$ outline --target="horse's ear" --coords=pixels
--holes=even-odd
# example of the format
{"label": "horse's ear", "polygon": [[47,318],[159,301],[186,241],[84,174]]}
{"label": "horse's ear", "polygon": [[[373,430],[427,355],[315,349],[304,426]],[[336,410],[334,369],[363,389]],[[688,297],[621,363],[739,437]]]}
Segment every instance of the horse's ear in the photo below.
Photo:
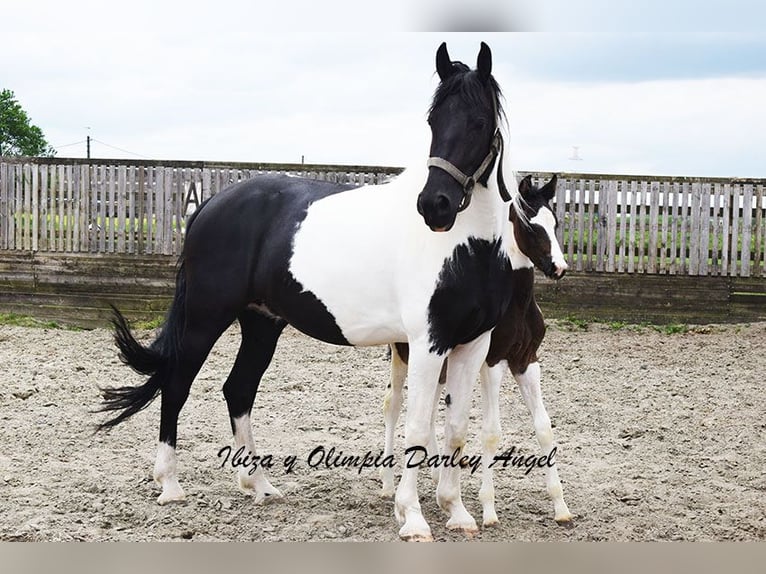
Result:
{"label": "horse's ear", "polygon": [[518,186],[518,190],[522,197],[526,199],[532,191],[532,182],[531,175],[527,175],[519,182]]}
{"label": "horse's ear", "polygon": [[540,189],[540,193],[546,201],[549,201],[555,197],[556,190],[557,184],[557,175],[553,174],[552,178]]}
{"label": "horse's ear", "polygon": [[441,80],[444,81],[454,73],[454,68],[447,50],[446,42],[443,42],[439,47],[436,54],[436,66],[437,72]]}
{"label": "horse's ear", "polygon": [[485,43],[481,41],[481,46],[477,60],[477,70],[481,80],[486,83],[491,75],[492,67],[492,55],[489,46]]}

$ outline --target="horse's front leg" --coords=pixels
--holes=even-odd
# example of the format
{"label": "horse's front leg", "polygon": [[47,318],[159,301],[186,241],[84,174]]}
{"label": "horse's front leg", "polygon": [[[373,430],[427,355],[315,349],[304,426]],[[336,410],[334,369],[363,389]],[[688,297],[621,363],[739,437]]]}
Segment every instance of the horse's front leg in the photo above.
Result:
{"label": "horse's front leg", "polygon": [[479,499],[483,507],[483,526],[492,526],[498,524],[498,519],[495,508],[495,495],[492,464],[496,455],[501,435],[501,428],[499,404],[500,387],[508,366],[506,361],[502,361],[490,368],[486,363],[482,365],[480,374],[482,411],[482,429],[481,433],[482,451],[482,479],[479,494]]}
{"label": "horse's front leg", "polygon": [[[486,357],[490,342],[490,331],[468,343],[455,348],[450,355],[448,363],[446,395],[449,399],[446,411],[444,436],[445,444],[444,455],[460,461],[463,455],[467,432],[472,390],[480,369]],[[450,515],[446,528],[461,530],[470,536],[478,531],[476,522],[466,509],[462,502],[460,484],[461,467],[446,463],[442,468],[441,476],[437,490],[437,501],[440,507]]]}
{"label": "horse's front leg", "polygon": [[400,482],[395,495],[395,515],[401,526],[399,534],[402,539],[414,541],[429,541],[433,540],[430,528],[422,514],[417,487],[418,465],[407,462],[422,460],[431,431],[431,420],[439,375],[444,357],[428,351],[428,344],[425,340],[421,342],[411,342],[408,369],[408,379],[407,408],[405,428],[405,454],[405,461]]}

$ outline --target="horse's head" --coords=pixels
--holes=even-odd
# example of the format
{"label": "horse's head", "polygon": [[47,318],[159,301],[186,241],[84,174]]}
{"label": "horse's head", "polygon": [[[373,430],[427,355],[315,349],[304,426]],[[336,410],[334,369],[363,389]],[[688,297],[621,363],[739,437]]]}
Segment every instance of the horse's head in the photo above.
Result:
{"label": "horse's head", "polygon": [[532,183],[530,175],[523,178],[518,187],[519,192],[511,205],[509,218],[513,225],[514,238],[519,249],[530,261],[548,277],[557,280],[563,277],[568,267],[555,234],[558,223],[549,201],[555,196],[557,177],[554,173],[550,181],[538,189]]}
{"label": "horse's head", "polygon": [[458,213],[467,207],[475,184],[479,183],[485,186],[502,143],[497,129],[501,112],[499,88],[491,74],[492,58],[490,48],[482,42],[475,71],[460,62],[452,62],[444,42],[436,53],[436,68],[441,81],[435,93],[428,118],[432,134],[428,179],[417,200],[417,208],[428,226],[435,231],[448,231],[453,225]]}

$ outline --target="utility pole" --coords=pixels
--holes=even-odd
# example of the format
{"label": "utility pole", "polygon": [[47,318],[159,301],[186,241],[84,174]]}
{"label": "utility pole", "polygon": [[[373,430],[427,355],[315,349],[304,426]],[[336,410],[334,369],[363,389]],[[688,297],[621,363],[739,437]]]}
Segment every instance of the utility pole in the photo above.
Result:
{"label": "utility pole", "polygon": [[86,156],[89,160],[91,157],[91,149],[90,145],[91,141],[91,138],[89,134],[90,130],[90,126],[85,128],[88,130],[88,134],[86,137]]}

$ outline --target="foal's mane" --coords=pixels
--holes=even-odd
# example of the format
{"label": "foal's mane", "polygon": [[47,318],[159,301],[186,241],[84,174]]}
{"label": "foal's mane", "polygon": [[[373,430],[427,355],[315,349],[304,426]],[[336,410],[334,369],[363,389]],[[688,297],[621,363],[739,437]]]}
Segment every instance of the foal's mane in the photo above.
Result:
{"label": "foal's mane", "polygon": [[[458,93],[462,100],[468,105],[473,106],[486,103],[487,86],[481,81],[478,73],[461,62],[451,62],[454,72],[445,80],[441,81],[434,94],[433,99],[428,111],[429,119],[437,107],[441,105],[447,97]],[[490,75],[488,81],[489,88],[495,104],[497,113],[496,118],[498,126],[501,120],[505,118],[505,114],[502,104],[502,93],[494,77]]]}

